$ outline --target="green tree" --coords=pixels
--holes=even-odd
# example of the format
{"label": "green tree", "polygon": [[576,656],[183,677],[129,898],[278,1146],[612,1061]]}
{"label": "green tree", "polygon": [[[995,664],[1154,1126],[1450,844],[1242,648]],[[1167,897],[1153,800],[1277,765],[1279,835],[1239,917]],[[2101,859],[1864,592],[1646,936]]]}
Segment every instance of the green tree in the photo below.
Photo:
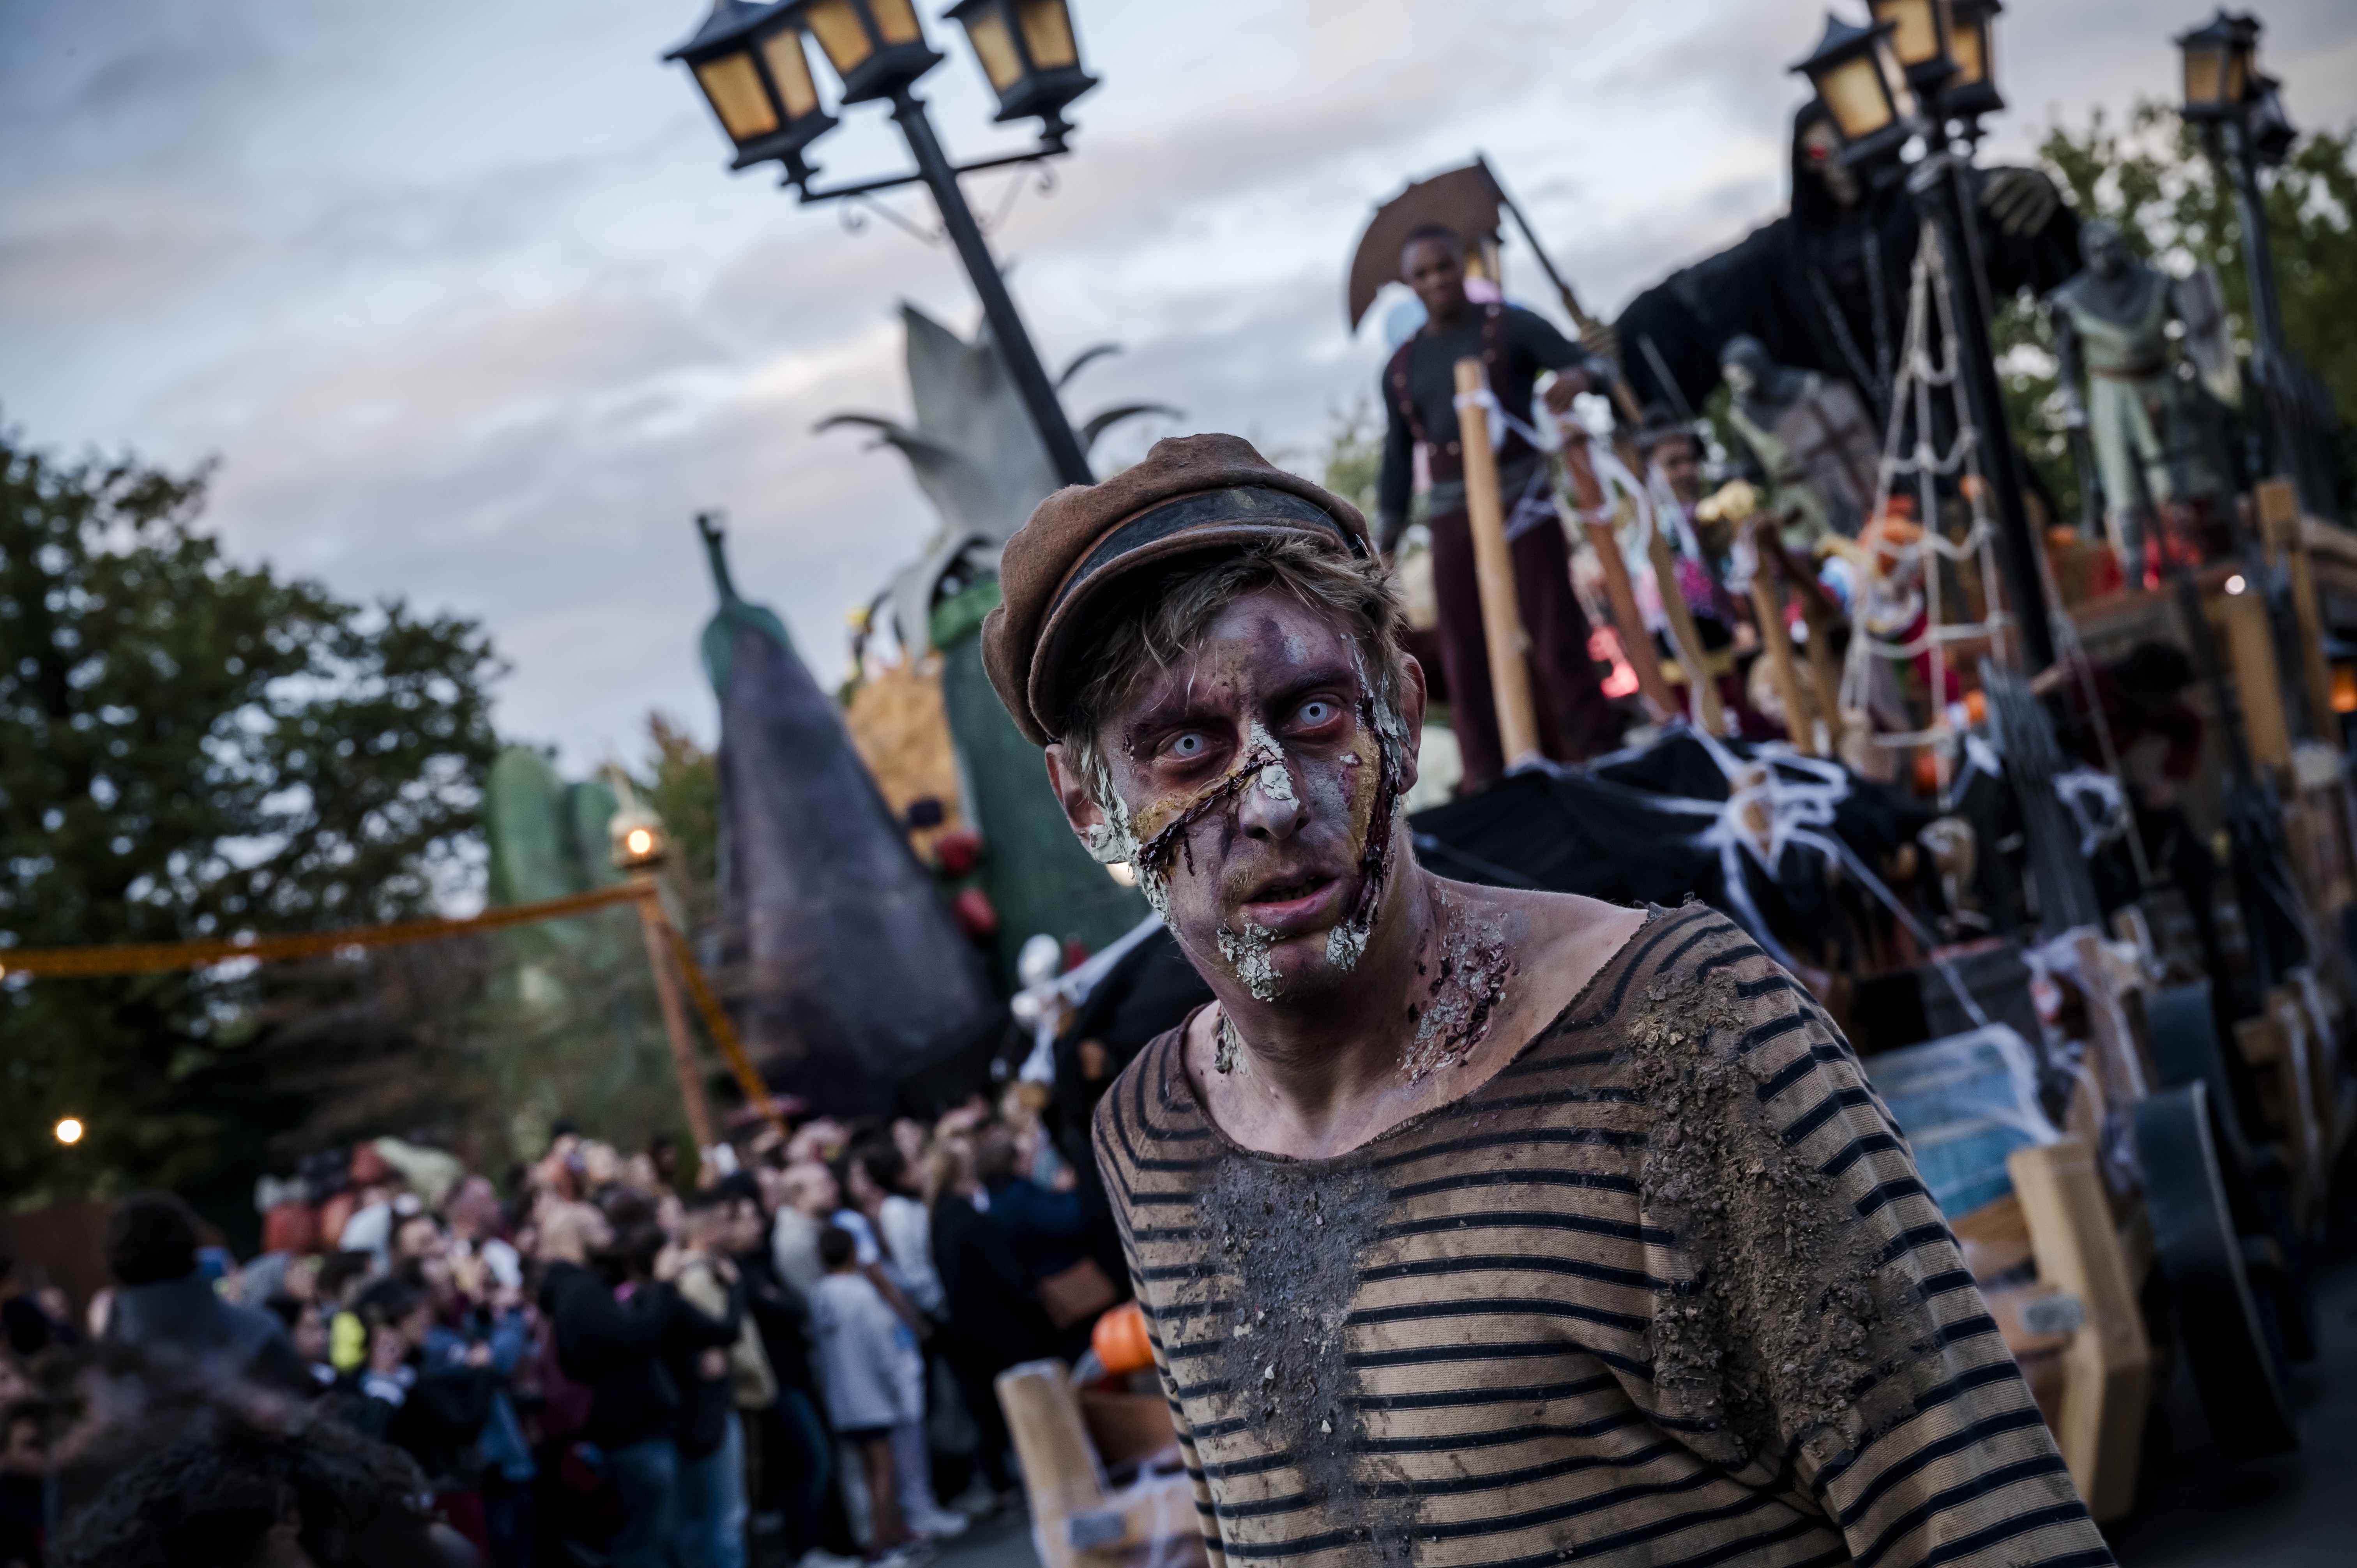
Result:
{"label": "green tree", "polygon": [[682,905],[681,911],[692,933],[718,917],[717,859],[720,833],[719,789],[716,754],[701,745],[680,721],[660,711],[650,713],[647,722],[651,752],[642,762],[637,782],[649,806],[663,821],[672,840],[672,855],[665,875]]}
{"label": "green tree", "polygon": [[[396,598],[365,607],[339,599],[318,584],[236,564],[199,527],[207,472],[171,475],[129,458],[68,464],[0,433],[0,965],[9,948],[147,942],[368,924],[430,912],[437,889],[469,875],[479,790],[494,746],[486,686],[500,668],[480,628],[461,618],[422,616]],[[250,1176],[268,1135],[304,1118],[307,1099],[272,1049],[303,989],[282,974],[242,972],[234,962],[206,972],[0,984],[0,1196]],[[82,1144],[62,1150],[48,1131],[66,1113],[88,1124]]]}
{"label": "green tree", "polygon": [[[2249,285],[2232,189],[2219,179],[2194,131],[2168,105],[2142,100],[2117,128],[2097,109],[2083,131],[2054,125],[2040,145],[2040,163],[2066,191],[2081,215],[2112,222],[2138,253],[2179,276],[2211,264],[2220,274],[2231,322],[2246,352],[2252,337]],[[2284,167],[2268,177],[2266,204],[2288,346],[2325,380],[2343,413],[2342,480],[2345,494],[2357,466],[2345,419],[2357,410],[2357,129],[2304,135]],[[2060,425],[2060,404],[2049,335],[2034,301],[2007,301],[1994,328],[2015,435],[2067,521],[2078,516],[2078,482]]]}

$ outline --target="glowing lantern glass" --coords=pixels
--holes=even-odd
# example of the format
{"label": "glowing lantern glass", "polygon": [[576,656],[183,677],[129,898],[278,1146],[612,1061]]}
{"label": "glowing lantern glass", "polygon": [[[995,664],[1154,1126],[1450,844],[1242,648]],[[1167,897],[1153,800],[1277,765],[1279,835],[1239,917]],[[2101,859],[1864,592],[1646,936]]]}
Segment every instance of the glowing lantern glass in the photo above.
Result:
{"label": "glowing lantern glass", "polygon": [[999,123],[1033,116],[1059,122],[1062,108],[1097,84],[1082,68],[1067,0],[961,0],[945,14],[962,25],[1000,105],[996,118]]}

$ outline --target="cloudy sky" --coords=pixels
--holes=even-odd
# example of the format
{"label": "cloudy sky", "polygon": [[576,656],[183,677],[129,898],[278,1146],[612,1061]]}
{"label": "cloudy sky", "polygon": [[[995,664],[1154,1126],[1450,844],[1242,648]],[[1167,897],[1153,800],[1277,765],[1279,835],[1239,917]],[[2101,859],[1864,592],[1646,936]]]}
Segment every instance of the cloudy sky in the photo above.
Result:
{"label": "cloudy sky", "polygon": [[[896,458],[813,424],[833,410],[904,411],[896,307],[904,299],[967,331],[978,314],[953,256],[878,221],[847,233],[833,209],[799,209],[761,173],[727,177],[722,142],[684,75],[656,58],[700,20],[698,0],[413,0],[371,5],[299,0],[0,0],[0,420],[41,446],[221,464],[210,519],[233,549],[363,598],[391,594],[482,618],[511,663],[498,711],[508,734],[559,745],[572,768],[640,751],[647,710],[667,708],[709,736],[716,720],[693,650],[712,596],[689,520],[700,507],[727,510],[739,585],[777,607],[823,677],[845,666],[845,617],[920,545],[932,519]],[[1075,382],[1074,413],[1135,398],[1176,403],[1188,417],[1109,438],[1103,459],[1132,459],[1154,434],[1221,427],[1304,455],[1380,368],[1380,337],[1346,330],[1341,275],[1368,209],[1410,177],[1489,153],[1593,307],[1614,308],[1672,266],[1717,248],[1782,205],[1784,123],[1803,90],[1782,68],[1814,42],[1824,8],[1797,1],[1197,0],[1187,6],[1073,0],[1088,61],[1105,84],[1075,108],[1082,129],[1052,195],[1021,191],[996,240],[1050,364],[1104,338],[1127,348]],[[2017,2],[2001,21],[2000,79],[2013,102],[1992,150],[2019,153],[2047,124],[2175,90],[2170,34],[2203,11],[2127,0]],[[2357,15],[2341,0],[2268,4],[2263,53],[2305,125],[2357,120]],[[1007,149],[961,39],[940,39],[952,58],[926,83],[942,133],[961,157]],[[830,177],[886,172],[906,156],[872,105],[819,149]],[[1535,305],[1536,267],[1509,247],[1508,287]],[[1008,176],[975,177],[975,205],[995,209]]]}

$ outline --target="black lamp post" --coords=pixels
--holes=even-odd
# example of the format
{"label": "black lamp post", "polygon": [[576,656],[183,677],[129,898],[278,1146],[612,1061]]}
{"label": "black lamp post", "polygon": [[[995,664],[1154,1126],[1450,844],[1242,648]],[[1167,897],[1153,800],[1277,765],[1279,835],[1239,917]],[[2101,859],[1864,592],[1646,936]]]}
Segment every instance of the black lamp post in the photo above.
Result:
{"label": "black lamp post", "polygon": [[1950,52],[1955,63],[1955,73],[1942,91],[1941,102],[1943,111],[1972,124],[1984,115],[2002,111],[2006,104],[1994,85],[1993,19],[2003,8],[2001,0],[1951,0]]}
{"label": "black lamp post", "polygon": [[[1002,106],[996,119],[1040,118],[1039,145],[1026,152],[960,165],[951,163],[912,85],[944,58],[931,47],[911,0],[782,0],[765,5],[740,0],[716,0],[713,12],[694,37],[663,58],[687,63],[737,152],[732,169],[776,160],[803,203],[851,198],[920,182],[929,188],[982,304],[988,325],[1058,475],[1067,483],[1092,483],[1093,475],[958,180],[965,173],[1037,161],[1067,151],[1063,107],[1096,84],[1082,69],[1067,0],[965,0],[949,14],[963,25]],[[888,100],[918,167],[909,173],[821,189],[803,150],[837,122],[822,110],[808,64],[807,44],[814,40],[841,85],[840,103]]]}
{"label": "black lamp post", "polygon": [[2274,82],[2257,72],[2255,54],[2261,26],[2254,17],[2220,11],[2209,23],[2177,38],[2182,56],[2185,117],[2200,126],[2206,149],[2235,192],[2258,344],[2263,359],[2280,364],[2286,350],[2258,168],[2268,152],[2279,162],[2295,138]]}
{"label": "black lamp post", "polygon": [[1954,73],[1955,62],[1950,50],[1951,6],[1949,0],[1868,0],[1868,10],[1874,21],[1887,27],[1890,52],[1903,69],[1910,86],[1921,100],[1934,95]]}
{"label": "black lamp post", "polygon": [[[2027,663],[2032,674],[2053,663],[2054,650],[2038,548],[2024,503],[2020,458],[2012,443],[1992,349],[1967,151],[1948,144],[1937,122],[1923,113],[1907,65],[1892,44],[1905,0],[1875,6],[1879,19],[1870,27],[1856,27],[1830,15],[1817,49],[1790,69],[1809,78],[1829,113],[1846,164],[1895,163],[1910,139],[1923,136],[1929,151],[1909,172],[1909,188],[1937,230],[1943,255],[1950,316],[1961,341],[1958,362],[2002,547],[2000,554]],[[1921,0],[1933,16],[1908,22],[1925,92],[1942,92],[1961,73],[1945,0]],[[1979,66],[1975,89],[1996,102],[1985,15],[1975,38]],[[1936,113],[1941,120],[1968,112],[1942,99]]]}

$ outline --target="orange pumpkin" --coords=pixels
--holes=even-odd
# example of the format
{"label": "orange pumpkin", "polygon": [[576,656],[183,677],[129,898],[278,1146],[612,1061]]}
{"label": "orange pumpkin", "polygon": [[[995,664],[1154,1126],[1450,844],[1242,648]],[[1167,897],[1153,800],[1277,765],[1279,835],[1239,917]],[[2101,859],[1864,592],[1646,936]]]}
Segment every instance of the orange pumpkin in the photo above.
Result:
{"label": "orange pumpkin", "polygon": [[1092,1333],[1091,1347],[1109,1374],[1123,1375],[1152,1367],[1154,1359],[1140,1304],[1133,1300],[1102,1314]]}

